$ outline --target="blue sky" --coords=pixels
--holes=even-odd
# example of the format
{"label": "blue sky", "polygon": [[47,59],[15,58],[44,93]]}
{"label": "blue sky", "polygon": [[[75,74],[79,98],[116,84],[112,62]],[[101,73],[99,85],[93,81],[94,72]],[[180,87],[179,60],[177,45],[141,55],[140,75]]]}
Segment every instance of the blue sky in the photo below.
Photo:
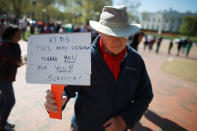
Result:
{"label": "blue sky", "polygon": [[195,11],[197,14],[197,0],[114,0],[115,3],[121,3],[121,4],[125,2],[125,1],[130,2],[140,2],[141,5],[139,6],[138,11],[141,12],[146,11],[153,12],[165,10],[169,10],[171,7],[174,11],[175,10],[182,12],[190,11],[194,13]]}

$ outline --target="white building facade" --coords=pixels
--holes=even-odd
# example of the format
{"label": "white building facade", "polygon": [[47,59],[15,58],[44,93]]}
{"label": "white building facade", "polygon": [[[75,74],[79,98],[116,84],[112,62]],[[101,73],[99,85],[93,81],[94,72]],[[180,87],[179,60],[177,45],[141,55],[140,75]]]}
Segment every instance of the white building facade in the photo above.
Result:
{"label": "white building facade", "polygon": [[182,24],[183,18],[186,14],[180,13],[179,12],[170,10],[170,11],[159,12],[155,13],[150,13],[146,12],[142,13],[142,17],[141,24],[142,28],[146,30],[155,30],[161,33],[161,32],[165,31],[166,32],[178,32]]}

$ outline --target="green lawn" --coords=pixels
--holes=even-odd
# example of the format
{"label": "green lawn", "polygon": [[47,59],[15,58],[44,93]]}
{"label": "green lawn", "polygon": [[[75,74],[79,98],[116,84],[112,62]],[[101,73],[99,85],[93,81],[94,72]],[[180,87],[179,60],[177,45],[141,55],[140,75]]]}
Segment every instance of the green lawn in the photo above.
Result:
{"label": "green lawn", "polygon": [[195,82],[197,82],[197,61],[195,60],[186,59],[182,58],[174,58],[173,60],[165,63],[162,67],[163,70],[168,73],[184,79],[187,80]]}

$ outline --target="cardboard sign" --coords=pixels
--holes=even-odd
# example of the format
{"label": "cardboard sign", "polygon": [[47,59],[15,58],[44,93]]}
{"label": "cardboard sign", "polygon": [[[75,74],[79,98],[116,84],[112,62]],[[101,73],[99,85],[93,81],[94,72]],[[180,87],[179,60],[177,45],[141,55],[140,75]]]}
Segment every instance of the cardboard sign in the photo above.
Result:
{"label": "cardboard sign", "polygon": [[36,35],[32,35],[28,42],[27,63],[27,70],[26,79],[28,83],[41,84],[56,84],[79,85],[90,85],[91,63],[91,51],[90,47],[91,43],[91,33],[72,33],[70,34],[56,34]]}

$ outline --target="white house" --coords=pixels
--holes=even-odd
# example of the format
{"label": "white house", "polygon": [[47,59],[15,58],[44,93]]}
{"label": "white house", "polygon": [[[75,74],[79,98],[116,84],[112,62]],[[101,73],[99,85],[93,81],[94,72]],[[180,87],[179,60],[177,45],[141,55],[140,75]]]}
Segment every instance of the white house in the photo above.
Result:
{"label": "white house", "polygon": [[147,12],[142,13],[142,17],[141,22],[142,28],[148,30],[156,30],[161,33],[162,31],[171,32],[178,32],[181,25],[182,25],[183,17],[188,14],[186,13],[180,13],[176,11],[170,10],[171,11],[166,11],[153,13]]}

